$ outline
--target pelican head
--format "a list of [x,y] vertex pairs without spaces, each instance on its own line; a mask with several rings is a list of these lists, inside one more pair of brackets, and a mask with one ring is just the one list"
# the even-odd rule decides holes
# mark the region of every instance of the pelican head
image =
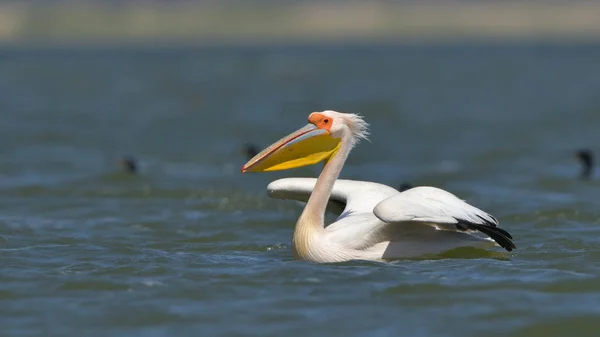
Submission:
[[353,147],[359,140],[368,138],[368,124],[358,115],[327,110],[320,112],[314,112],[309,115],[307,125],[288,135],[271,145],[248,161],[241,169],[242,173],[249,172],[259,172],[291,169],[311,165],[328,160],[337,153],[343,140],[347,140]]

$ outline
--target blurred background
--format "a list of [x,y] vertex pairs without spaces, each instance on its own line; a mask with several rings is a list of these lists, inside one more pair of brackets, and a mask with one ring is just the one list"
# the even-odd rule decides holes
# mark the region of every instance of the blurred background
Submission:
[[[0,302],[0,323],[6,336],[128,335],[133,336],[209,335],[214,336],[338,336],[440,335],[451,336],[560,336],[577,331],[578,336],[594,336],[599,327],[600,304],[600,217],[598,210],[600,184],[594,175],[593,156],[598,149],[600,117],[600,2],[592,1],[141,1],[22,1],[0,1]],[[509,255],[467,250],[435,259],[402,261],[386,264],[356,262],[321,266],[292,260],[289,242],[302,204],[267,198],[265,186],[279,177],[317,176],[320,166],[281,172],[241,175],[240,168],[253,154],[306,123],[308,113],[328,109],[362,114],[371,125],[371,139],[354,148],[341,178],[375,181],[399,188],[402,184],[440,186],[492,214],[513,234],[518,249]]]
[[359,42],[473,38],[486,39],[592,39],[598,37],[600,24],[597,19],[600,7],[596,1],[323,1],[302,1],[298,0],[276,1],[263,0],[185,1],[118,1],[43,1],[2,1],[0,35],[4,43],[58,44],[71,43],[83,44],[114,43],[140,44],[161,42],[170,45],[208,43],[251,43],[339,41]]

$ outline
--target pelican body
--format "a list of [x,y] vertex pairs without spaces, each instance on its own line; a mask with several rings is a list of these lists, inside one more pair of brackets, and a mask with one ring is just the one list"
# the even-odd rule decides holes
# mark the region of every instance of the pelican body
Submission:
[[[516,248],[509,233],[498,227],[498,220],[491,215],[466,203],[447,191],[433,187],[415,187],[402,192],[388,186],[372,182],[337,179],[352,148],[360,141],[368,137],[368,124],[358,115],[327,110],[310,114],[308,118],[309,124],[283,138],[259,153],[242,167],[242,173],[284,170],[325,162],[324,168],[318,178],[287,178],[276,180],[267,186],[268,193],[272,198],[302,200],[307,203],[296,223],[292,239],[292,251],[295,258],[319,263],[338,262],[353,260],[392,260],[438,254],[457,248],[470,246],[484,248],[497,244],[509,251]],[[325,227],[325,213],[329,210],[339,215],[335,222]]]

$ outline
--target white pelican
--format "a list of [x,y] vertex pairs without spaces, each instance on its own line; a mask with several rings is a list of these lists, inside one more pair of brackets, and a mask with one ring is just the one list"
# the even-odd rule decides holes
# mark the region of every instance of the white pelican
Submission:
[[[378,183],[337,179],[351,150],[359,140],[368,138],[368,124],[358,115],[327,110],[310,114],[308,118],[309,124],[275,143],[258,154],[242,167],[242,173],[282,170],[325,162],[324,168],[318,178],[287,178],[274,181],[267,186],[269,195],[275,198],[308,201],[295,226],[292,241],[292,250],[295,258],[321,263],[355,260],[391,260],[437,254],[456,248],[465,246],[486,247],[496,243],[509,251],[516,247],[511,240],[512,236],[506,231],[498,227],[498,221],[491,215],[466,203],[450,193],[434,187],[416,187],[402,192]],[[335,222],[325,227],[324,221],[326,209],[341,213]],[[476,232],[483,233],[486,237],[479,236]]]

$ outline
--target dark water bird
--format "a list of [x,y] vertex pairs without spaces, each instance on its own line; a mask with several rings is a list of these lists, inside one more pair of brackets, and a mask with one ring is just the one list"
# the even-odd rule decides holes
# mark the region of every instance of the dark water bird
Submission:
[[404,181],[397,189],[398,191],[403,192],[414,187],[412,184],[405,182]]
[[587,179],[591,178],[593,172],[594,166],[594,160],[593,151],[586,149],[581,149],[576,152],[576,156],[582,164],[582,170],[580,174],[580,179]]
[[242,152],[245,154],[248,159],[249,160],[256,156],[259,152],[259,151],[258,147],[254,144],[250,143],[245,143],[242,148]]
[[118,160],[118,164],[121,169],[126,172],[132,174],[136,174],[138,171],[138,166],[136,161],[133,157],[129,156],[123,156]]

